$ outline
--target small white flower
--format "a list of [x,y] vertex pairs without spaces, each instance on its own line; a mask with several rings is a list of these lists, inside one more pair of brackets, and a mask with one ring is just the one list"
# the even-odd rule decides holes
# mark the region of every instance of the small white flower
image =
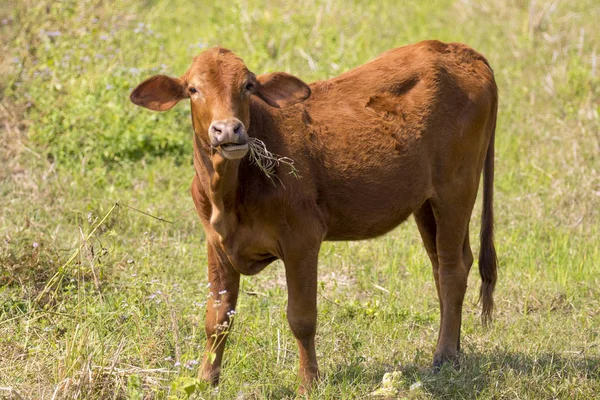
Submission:
[[198,363],[198,361],[194,360],[190,360],[185,363],[185,368],[189,369],[187,370],[192,370],[194,365],[197,365]]

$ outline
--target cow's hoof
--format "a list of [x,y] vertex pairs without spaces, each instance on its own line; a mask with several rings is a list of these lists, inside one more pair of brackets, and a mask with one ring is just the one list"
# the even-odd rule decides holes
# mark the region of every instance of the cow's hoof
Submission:
[[435,353],[433,361],[432,368],[434,372],[439,372],[443,366],[449,364],[455,367],[459,367],[458,358],[458,352],[443,352]]
[[220,377],[220,368],[215,368],[213,369],[209,367],[210,368],[206,368],[199,374],[199,378],[204,381],[208,382],[212,387],[214,387],[218,386]]
[[299,395],[309,395],[317,385],[320,379],[320,375],[317,369],[303,376],[302,382],[298,388],[297,393]]

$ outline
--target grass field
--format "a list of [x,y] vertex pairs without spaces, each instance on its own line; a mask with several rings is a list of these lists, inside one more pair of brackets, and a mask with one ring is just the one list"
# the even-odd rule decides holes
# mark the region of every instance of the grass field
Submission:
[[[598,32],[600,5],[596,0],[562,1],[427,1],[255,0],[222,2],[171,0],[120,1],[88,0],[12,0],[0,4],[0,118],[0,397],[32,399],[89,398],[184,398],[196,374],[204,340],[203,319],[206,296],[206,253],[202,230],[188,191],[193,176],[189,106],[181,104],[169,113],[157,114],[133,106],[127,98],[132,87],[154,73],[183,74],[192,56],[216,43],[236,51],[254,72],[287,71],[309,82],[330,77],[363,63],[387,49],[429,38],[467,43],[484,54],[494,68],[501,96],[496,141],[496,243],[500,265],[494,325],[484,330],[479,320],[478,273],[472,270],[464,313],[460,368],[445,367],[435,375],[430,369],[440,316],[430,264],[412,219],[388,235],[366,242],[325,243],[320,254],[318,352],[323,377],[312,398],[366,398],[382,387],[389,398],[594,399],[600,394],[600,36]],[[282,264],[276,263],[261,274],[243,279],[235,326],[230,335],[220,388],[195,391],[195,398],[293,398],[298,385],[296,345],[285,319],[286,291]],[[471,221],[472,244],[478,243],[479,203]],[[391,385],[382,386],[383,374],[396,371]],[[136,210],[170,221],[157,220]]]

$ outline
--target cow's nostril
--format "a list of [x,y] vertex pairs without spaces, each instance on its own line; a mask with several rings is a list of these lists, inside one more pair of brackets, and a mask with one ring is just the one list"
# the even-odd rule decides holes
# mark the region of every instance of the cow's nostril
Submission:
[[241,123],[237,123],[233,130],[233,132],[236,134],[240,134],[241,126],[242,126]]
[[223,132],[221,131],[223,130],[216,125],[213,125],[212,128],[215,132],[219,133]]

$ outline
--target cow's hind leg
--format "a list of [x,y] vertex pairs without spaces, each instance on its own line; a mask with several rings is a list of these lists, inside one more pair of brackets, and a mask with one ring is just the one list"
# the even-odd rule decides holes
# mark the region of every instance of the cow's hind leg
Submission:
[[432,202],[432,208],[436,224],[436,247],[438,260],[438,292],[441,305],[441,317],[438,341],[433,363],[435,368],[441,366],[444,362],[455,359],[460,346],[460,333],[463,303],[467,285],[467,278],[472,262],[472,256],[468,239],[468,227],[476,194],[476,190],[470,190],[465,188],[465,190],[453,190],[451,194],[442,200],[437,199]]
[[426,200],[424,204],[414,213],[414,217],[426,250],[431,261],[434,278],[438,295],[441,315],[443,316],[443,304],[441,300],[439,276],[439,267],[436,242],[437,227],[430,200]]
[[[468,224],[467,222],[467,231],[463,243],[463,262],[466,268],[466,272],[468,276],[473,263],[473,256],[470,244]],[[460,342],[461,330],[459,324],[459,330],[457,344],[457,351],[460,351]]]

